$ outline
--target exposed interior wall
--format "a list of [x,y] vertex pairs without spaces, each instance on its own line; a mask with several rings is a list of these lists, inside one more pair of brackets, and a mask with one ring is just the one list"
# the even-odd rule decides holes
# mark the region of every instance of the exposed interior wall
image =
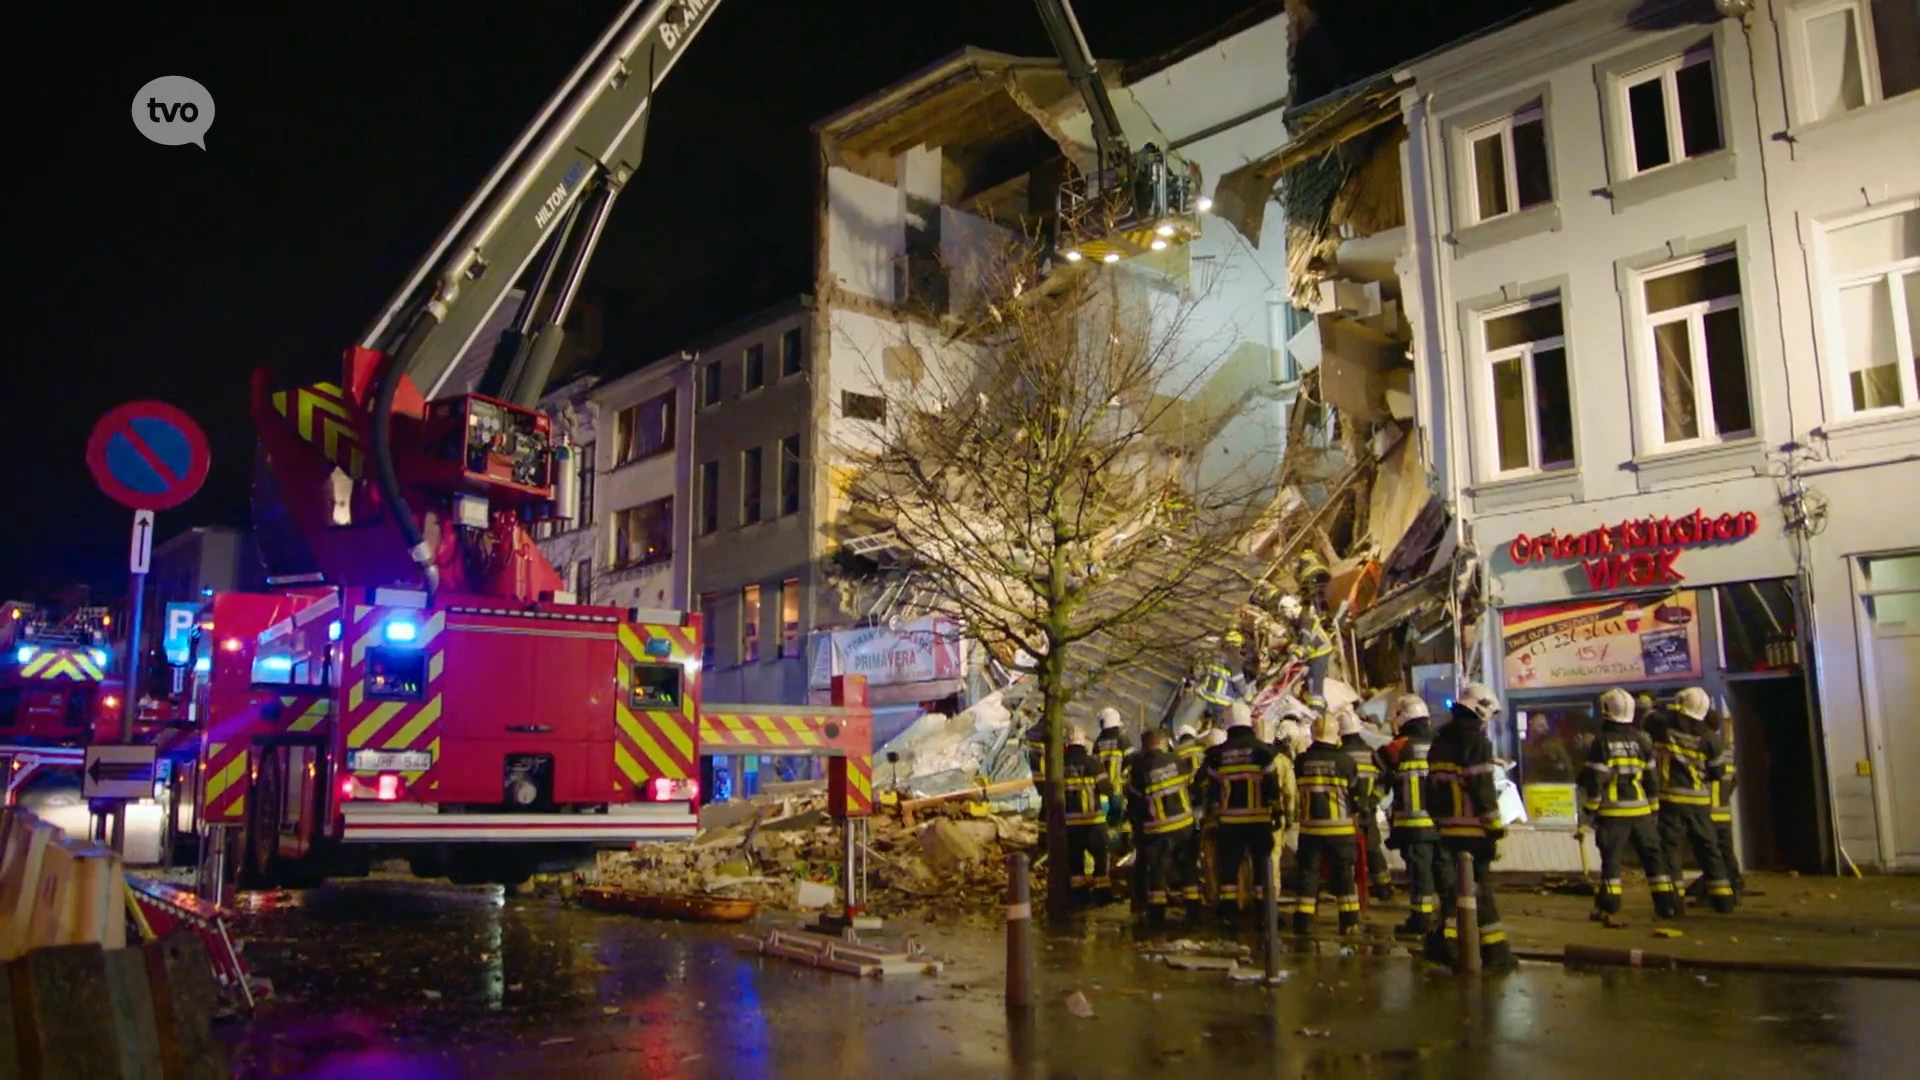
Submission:
[[894,263],[906,252],[905,199],[901,189],[875,181],[836,166],[827,169],[827,196],[828,204],[826,258],[828,282],[855,295],[880,302],[892,302]]

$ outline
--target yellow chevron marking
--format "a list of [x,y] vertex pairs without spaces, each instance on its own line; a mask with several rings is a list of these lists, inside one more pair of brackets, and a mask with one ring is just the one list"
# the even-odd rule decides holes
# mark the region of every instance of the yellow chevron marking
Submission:
[[438,680],[443,673],[445,662],[445,653],[436,651],[429,659],[428,670],[428,682],[430,683]]
[[871,777],[867,770],[860,768],[857,762],[850,760],[848,764],[847,773],[850,782],[853,789],[857,790],[865,801],[871,801]]
[[380,632],[381,627],[373,626],[355,640],[352,646],[350,654],[350,661],[353,665],[358,666],[364,663],[366,651]]
[[374,708],[362,722],[355,726],[348,738],[348,748],[364,748],[371,737],[376,734],[394,717],[405,708],[404,702],[386,702]]
[[675,777],[681,775],[681,771],[642,724],[622,705],[616,709],[616,718],[622,730],[641,750],[656,770],[656,775]]
[[104,674],[99,666],[92,661],[91,657],[82,655],[73,657],[74,661],[86,676],[98,681],[104,678]]
[[273,408],[284,417],[287,413],[288,405],[288,395],[286,391],[280,391],[272,394],[271,401]]
[[289,732],[303,732],[310,731],[318,727],[321,722],[326,719],[329,712],[329,703],[324,700],[315,702],[298,718],[289,725]]
[[205,802],[211,804],[248,773],[248,757],[244,754],[236,757],[218,772],[209,775],[206,782]]
[[626,651],[633,659],[640,660],[646,659],[644,645],[631,626],[622,622],[618,627],[618,637],[621,644]]
[[353,683],[349,688],[347,698],[347,712],[352,713],[357,713],[364,699],[365,679]]
[[40,671],[51,665],[56,658],[57,654],[50,653],[30,658],[28,662],[22,667],[22,673],[24,677],[36,677]]
[[385,748],[392,750],[408,749],[414,741],[439,719],[442,707],[442,696],[435,695],[422,705],[416,715],[408,721],[398,733],[386,742]]
[[694,744],[686,729],[687,725],[686,717],[663,711],[656,711],[648,714],[678,752],[681,758],[691,760],[693,756]]

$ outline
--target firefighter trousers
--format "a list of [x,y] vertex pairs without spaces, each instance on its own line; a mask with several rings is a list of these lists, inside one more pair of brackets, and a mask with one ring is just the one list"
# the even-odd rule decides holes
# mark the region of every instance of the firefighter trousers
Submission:
[[1180,847],[1190,830],[1182,828],[1158,834],[1142,833],[1138,835],[1134,873],[1141,878],[1145,887],[1148,921],[1156,923],[1163,920],[1169,897],[1169,885]]
[[1175,854],[1175,863],[1170,881],[1170,894],[1177,892],[1179,900],[1190,907],[1200,904],[1201,896],[1200,859],[1201,855],[1201,829],[1197,826],[1180,834],[1182,840]]
[[1691,846],[1697,863],[1707,881],[1708,899],[1716,910],[1725,913],[1733,911],[1734,899],[1732,884],[1720,854],[1716,832],[1707,806],[1664,803],[1659,812],[1659,832],[1664,854],[1665,870],[1676,880],[1684,880],[1682,845]]
[[1338,899],[1340,929],[1344,932],[1359,925],[1360,899],[1356,884],[1357,843],[1354,834],[1319,836],[1302,834],[1299,838],[1293,887],[1284,893],[1281,900],[1282,910],[1292,910],[1292,929],[1297,934],[1310,933],[1317,914],[1323,860],[1328,864],[1332,878],[1327,887]]
[[1460,894],[1471,887],[1475,897],[1482,965],[1489,968],[1504,969],[1512,967],[1511,948],[1502,924],[1489,878],[1490,867],[1496,853],[1497,841],[1490,837],[1444,837],[1440,856],[1456,864],[1462,852],[1471,856],[1472,880],[1461,880],[1456,868],[1453,883],[1441,885],[1441,926],[1429,936],[1428,956],[1450,963],[1458,945],[1455,921]]
[[1253,895],[1247,898],[1250,902],[1264,899],[1264,887],[1273,848],[1273,832],[1266,822],[1254,823],[1221,823],[1215,830],[1216,855],[1214,867],[1214,878],[1219,912],[1223,918],[1231,917],[1238,908],[1241,897],[1239,885],[1242,864],[1250,857],[1253,861]]
[[1409,839],[1397,845],[1407,866],[1410,897],[1410,915],[1403,928],[1410,933],[1423,934],[1433,929],[1442,891],[1451,892],[1455,889],[1453,862],[1441,845],[1436,834],[1429,838]]
[[[1098,900],[1110,892],[1108,830],[1104,824],[1070,825],[1067,830],[1068,854],[1072,886],[1076,891],[1089,890]],[[1089,858],[1092,864],[1091,875],[1086,871]]]
[[1377,813],[1370,809],[1362,812],[1361,819],[1364,828],[1367,847],[1367,859],[1369,890],[1376,899],[1386,900],[1392,895],[1392,880],[1388,857],[1383,844]]
[[1639,859],[1648,880],[1656,913],[1664,917],[1673,914],[1674,883],[1666,868],[1665,856],[1653,817],[1645,814],[1637,816],[1598,816],[1594,824],[1595,841],[1600,857],[1601,881],[1595,896],[1595,911],[1603,915],[1616,914],[1622,909],[1624,891],[1622,869],[1624,849],[1630,845]]

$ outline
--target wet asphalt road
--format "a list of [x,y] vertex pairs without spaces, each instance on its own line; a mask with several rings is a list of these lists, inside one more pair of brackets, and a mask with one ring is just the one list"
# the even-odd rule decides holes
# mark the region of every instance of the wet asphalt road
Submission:
[[[272,979],[277,995],[251,1023],[231,1029],[238,1075],[345,1078],[590,1077],[1192,1077],[1589,1076],[1626,1080],[1641,1077],[1905,1076],[1920,1055],[1920,983],[1625,971],[1573,973],[1541,964],[1476,985],[1397,957],[1291,957],[1287,984],[1274,992],[1230,984],[1221,973],[1176,971],[1139,959],[1130,942],[1112,931],[1047,941],[1042,951],[1041,1004],[1030,1024],[1009,1024],[1000,999],[1002,943],[993,930],[921,928],[919,940],[954,960],[943,975],[865,981],[735,952],[730,930],[589,913],[539,899],[502,899],[497,891],[369,880],[315,890],[244,915],[239,927],[253,971]],[[1091,999],[1095,1017],[1072,1017],[1061,1002],[1075,988]]]

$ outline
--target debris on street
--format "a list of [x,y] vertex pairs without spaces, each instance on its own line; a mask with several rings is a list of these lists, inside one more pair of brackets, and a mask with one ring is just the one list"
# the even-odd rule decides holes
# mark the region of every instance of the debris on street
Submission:
[[[630,852],[606,852],[598,858],[596,885],[651,896],[724,898],[755,903],[765,910],[799,912],[832,905],[837,899],[844,843],[841,828],[827,815],[825,792],[760,799],[750,819],[703,830],[691,844],[648,844]],[[922,809],[911,826],[884,812],[869,819],[865,848],[869,912],[883,917],[911,915],[932,919],[991,917],[1002,905],[1005,886],[1004,859],[1009,852],[1036,850],[1042,842],[1038,821],[1028,815],[987,813],[982,804],[955,801]]]

